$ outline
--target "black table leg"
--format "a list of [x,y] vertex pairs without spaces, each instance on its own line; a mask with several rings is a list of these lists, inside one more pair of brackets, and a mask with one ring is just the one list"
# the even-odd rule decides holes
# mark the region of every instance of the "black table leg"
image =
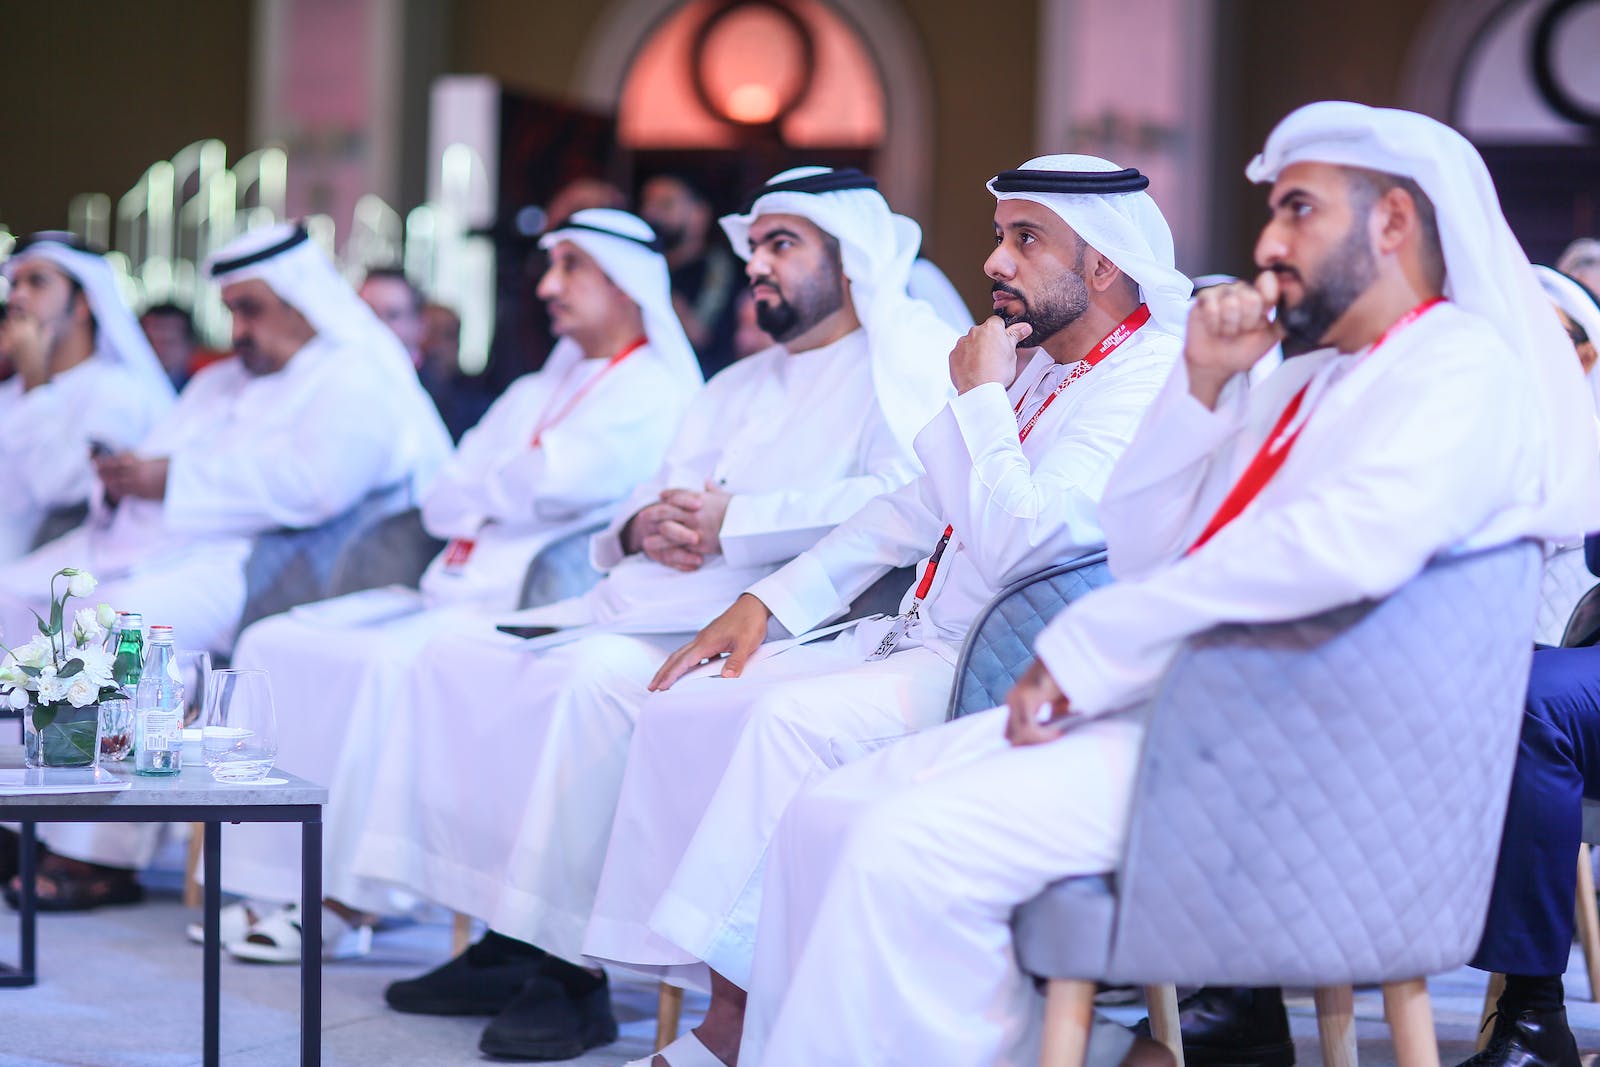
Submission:
[[221,823],[207,820],[204,824],[204,873],[205,883],[203,895],[204,918],[203,1011],[203,1061],[206,1067],[216,1067],[220,1062],[220,853]]
[[24,822],[19,826],[19,897],[18,901],[19,961],[16,969],[0,963],[0,987],[26,987],[36,985],[36,943],[37,917],[36,874],[37,852],[36,823]]
[[320,1067],[322,932],[321,928],[322,886],[322,825],[320,812],[302,823],[302,877],[301,924],[302,944],[301,1067]]

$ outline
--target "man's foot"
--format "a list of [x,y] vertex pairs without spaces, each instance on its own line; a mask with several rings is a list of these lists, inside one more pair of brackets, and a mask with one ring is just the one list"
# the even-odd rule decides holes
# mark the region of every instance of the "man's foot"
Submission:
[[409,1013],[440,1015],[495,1015],[507,1006],[530,980],[538,975],[547,954],[533,946],[491,932],[457,957],[417,978],[393,982],[385,989],[385,1000],[392,1009]]
[[618,1034],[606,976],[586,972],[589,982],[575,982],[544,974],[531,978],[505,1008],[486,1026],[478,1046],[487,1055],[508,1059],[541,1061],[574,1059],[588,1049],[616,1041]]
[[0,826],[0,883],[8,884],[18,875],[20,860],[20,836],[14,831]]
[[[1253,989],[1206,986],[1178,1003],[1185,1063],[1197,1067],[1293,1067],[1295,1055],[1281,992],[1275,988]],[[1152,1036],[1147,1018],[1135,1026],[1136,1035],[1146,1038]]]
[[1485,1048],[1463,1062],[1462,1067],[1581,1067],[1578,1051],[1563,1008],[1547,1011],[1524,1010],[1513,1012],[1497,1011],[1491,1018],[1493,1029]]
[[[40,912],[87,911],[101,906],[139,903],[143,898],[143,890],[133,870],[99,865],[50,854],[40,861],[35,879],[37,907]],[[14,875],[8,882],[4,894],[6,900],[14,909],[20,905],[20,880]]]

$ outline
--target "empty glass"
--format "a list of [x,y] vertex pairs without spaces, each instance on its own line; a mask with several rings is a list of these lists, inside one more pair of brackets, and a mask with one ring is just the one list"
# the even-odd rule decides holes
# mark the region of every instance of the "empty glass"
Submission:
[[198,725],[205,709],[212,671],[211,658],[209,652],[181,650],[177,654],[177,662],[180,679],[185,691],[185,704],[183,723],[185,727]]
[[275,711],[267,671],[260,669],[224,669],[211,672],[206,698],[202,732],[202,751],[204,760],[216,781],[234,783],[257,781],[266,776],[277,755]]

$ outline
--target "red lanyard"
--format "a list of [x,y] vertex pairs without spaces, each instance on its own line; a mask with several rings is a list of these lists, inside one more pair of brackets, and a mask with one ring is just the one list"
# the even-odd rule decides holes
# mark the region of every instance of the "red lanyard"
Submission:
[[[1148,321],[1151,313],[1147,305],[1141,304],[1101,340],[1081,359],[1072,365],[1070,370],[1024,425],[1019,425],[1019,444],[1026,440],[1045,411],[1066,388],[1086,375]],[[947,525],[925,568],[914,595],[914,607],[927,597],[942,557],[953,535],[953,525]],[[1015,406],[1014,413],[1019,421],[1030,390],[1025,391]]]
[[[1307,382],[1291,399],[1262,445],[1202,532],[1186,554],[1191,554],[1207,543],[1214,535],[1234,519],[1250,504],[1282,466],[1309,419],[1305,420],[1289,434],[1284,433],[1299,411],[1311,383]],[[1360,359],[1364,360],[1373,354],[1392,336],[1413,322],[1434,306],[1442,302],[1443,297],[1435,297],[1414,307],[1385,329]]]
[[532,437],[531,447],[539,447],[544,432],[564,420],[576,406],[598,383],[602,378],[625,359],[647,343],[647,338],[642,335],[627,345],[609,360],[603,368],[586,382],[552,415],[548,413],[542,415]]

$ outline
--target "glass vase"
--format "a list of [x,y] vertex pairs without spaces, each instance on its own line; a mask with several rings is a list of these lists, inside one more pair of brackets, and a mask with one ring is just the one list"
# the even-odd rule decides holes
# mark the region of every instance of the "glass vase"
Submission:
[[100,706],[94,703],[78,709],[66,701],[41,707],[31,707],[24,711],[24,762],[27,767],[87,767],[97,765],[100,745]]

